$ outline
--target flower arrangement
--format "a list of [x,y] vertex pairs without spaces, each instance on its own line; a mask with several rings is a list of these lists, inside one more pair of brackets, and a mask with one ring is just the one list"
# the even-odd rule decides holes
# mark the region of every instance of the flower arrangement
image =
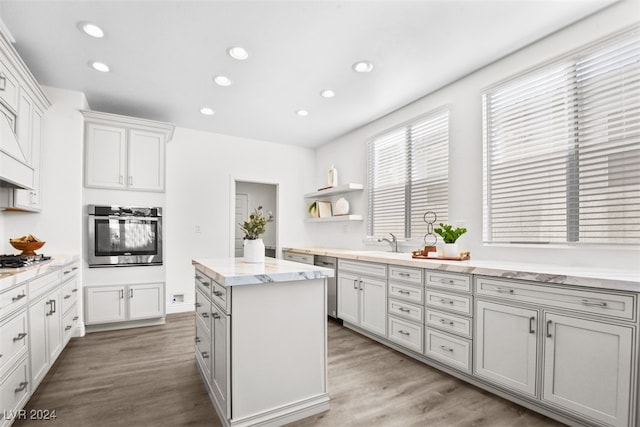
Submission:
[[273,220],[273,215],[271,211],[267,212],[265,217],[262,212],[263,206],[258,206],[249,217],[244,223],[240,224],[239,222],[240,228],[245,232],[245,239],[250,240],[254,240],[259,239],[261,235],[265,233],[266,229],[266,222]]

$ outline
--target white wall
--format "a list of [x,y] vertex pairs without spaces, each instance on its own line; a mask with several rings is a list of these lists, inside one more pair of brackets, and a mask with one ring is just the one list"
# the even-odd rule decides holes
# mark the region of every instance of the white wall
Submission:
[[[194,302],[193,268],[190,261],[194,258],[209,258],[233,256],[232,247],[234,224],[232,214],[235,202],[235,181],[262,182],[279,185],[278,198],[278,240],[281,246],[305,246],[310,244],[304,222],[305,203],[302,195],[314,187],[315,165],[315,152],[310,149],[211,133],[177,127],[173,139],[167,146],[167,183],[165,216],[164,220],[167,297],[175,293],[185,294],[185,307],[168,306],[168,312],[181,310]],[[201,233],[195,233],[196,224],[200,227]]]
[[[481,93],[484,88],[508,77],[636,22],[640,8],[637,0],[620,3],[501,60],[417,101],[317,149],[316,183],[320,186],[326,182],[326,172],[333,163],[339,171],[340,183],[355,182],[366,183],[366,143],[368,139],[389,128],[444,105],[450,106],[449,222],[463,221],[469,232],[459,240],[460,250],[470,250],[473,259],[488,259],[621,268],[640,265],[639,249],[562,247],[536,247],[490,246],[482,244],[482,134]],[[350,248],[364,248],[363,239],[366,233],[365,221],[346,225],[340,223],[314,224],[309,230],[316,245]],[[366,213],[366,194],[349,197],[354,213]]]

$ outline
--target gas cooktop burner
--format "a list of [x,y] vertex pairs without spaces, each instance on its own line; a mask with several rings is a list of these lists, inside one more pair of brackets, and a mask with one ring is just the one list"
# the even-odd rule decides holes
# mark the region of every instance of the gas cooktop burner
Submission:
[[0,268],[17,268],[26,267],[33,264],[44,261],[50,260],[52,258],[50,256],[46,256],[39,254],[34,255],[0,255]]

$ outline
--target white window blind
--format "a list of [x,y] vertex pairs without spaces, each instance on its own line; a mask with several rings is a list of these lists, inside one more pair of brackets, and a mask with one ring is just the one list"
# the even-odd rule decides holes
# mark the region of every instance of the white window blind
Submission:
[[490,89],[483,94],[484,172],[484,240],[488,242],[640,244],[640,31],[637,27],[589,46],[544,66]]
[[409,123],[390,130],[370,141],[368,145],[368,232],[369,236],[381,236],[392,233],[398,237],[422,237],[426,232],[426,224],[423,220],[424,213],[429,210],[436,212],[439,221],[446,221],[448,216],[448,164],[449,118],[448,110],[438,110]]

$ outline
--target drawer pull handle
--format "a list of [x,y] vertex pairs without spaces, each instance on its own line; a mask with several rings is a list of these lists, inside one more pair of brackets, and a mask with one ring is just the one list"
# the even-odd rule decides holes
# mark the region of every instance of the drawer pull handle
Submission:
[[552,335],[550,331],[552,323],[552,320],[548,320],[546,323],[546,337],[548,338],[552,338]]
[[63,270],[63,275],[66,275],[72,272],[72,270],[65,270],[64,272]]
[[398,332],[403,335],[408,336],[410,336],[410,333],[408,332],[402,331],[404,330],[399,330]]
[[15,393],[18,393],[23,391],[27,388],[28,382],[24,381],[26,382],[20,382],[19,387],[14,390]]
[[0,91],[5,91],[6,89],[6,84],[7,80],[6,76],[2,73],[0,73]]
[[440,299],[440,302],[443,304],[448,304],[453,305],[454,303],[454,301],[452,300]]
[[196,308],[198,308],[202,306],[202,303],[196,302],[195,305]]
[[21,332],[23,333],[19,333],[18,336],[13,338],[13,340],[14,342],[19,341],[23,339],[27,336],[27,333]]
[[399,307],[398,310],[406,313],[410,313],[410,309],[405,308],[403,307]]
[[78,316],[74,316],[72,320],[75,321],[76,321],[80,318]]
[[535,316],[531,316],[529,320],[529,333],[531,334],[535,334],[534,326],[535,322]]
[[21,299],[26,297],[26,294],[22,293],[24,294],[17,295],[16,297],[12,297],[12,302],[15,302],[20,300]]
[[65,328],[65,331],[67,331],[71,329],[73,327],[69,325],[68,324]]
[[74,293],[78,291],[78,290],[79,289],[75,288],[70,292]]
[[499,293],[503,293],[514,294],[514,289],[505,289],[497,287],[496,290]]
[[220,314],[216,312],[217,313],[212,313],[213,320],[214,319],[220,319]]
[[204,359],[209,358],[209,356],[208,352],[201,352],[201,354]]
[[66,295],[65,294],[64,299],[68,299],[71,298],[71,295]]
[[440,319],[440,322],[443,324],[447,324],[451,326],[454,326],[454,322],[452,321],[448,321],[445,319]]
[[398,293],[406,295],[410,295],[412,293],[409,291],[404,290],[400,289],[402,290],[398,290]]
[[223,295],[223,293],[219,291],[213,291],[213,295],[218,297],[222,297]]
[[439,348],[444,351],[451,352],[455,351],[454,350],[453,348],[450,348],[443,345],[440,345]]
[[196,336],[195,339],[195,343],[200,343],[201,341],[201,339],[200,338]]
[[400,272],[398,274],[403,277],[410,277],[410,273]]
[[440,282],[444,284],[448,283],[449,284],[453,284],[456,282],[452,279],[446,279],[442,278],[441,280],[440,278]]
[[202,313],[202,317],[207,318],[209,318],[209,313],[205,312],[206,313]]
[[583,305],[588,306],[602,307],[603,308],[607,307],[607,303],[603,301],[591,301],[587,299],[583,299],[581,302]]

